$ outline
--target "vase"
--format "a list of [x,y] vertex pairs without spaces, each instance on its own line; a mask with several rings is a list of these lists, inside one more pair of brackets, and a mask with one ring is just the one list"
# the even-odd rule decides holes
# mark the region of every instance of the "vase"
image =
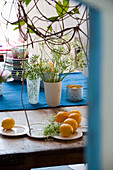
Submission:
[[62,82],[58,82],[54,83],[44,82],[45,95],[47,104],[52,107],[55,107],[59,105],[60,104],[61,96]]
[[27,78],[27,86],[28,100],[30,104],[37,104],[39,101],[39,97],[40,83],[40,78],[39,78],[32,80],[31,80]]
[[[50,80],[51,78],[51,74],[50,74],[47,72],[46,71],[44,78],[45,76],[45,80]],[[40,86],[43,90],[44,88],[44,81],[42,80],[40,80]],[[55,79],[59,78],[58,77],[58,74],[56,72]]]
[[2,96],[2,83],[0,83],[0,96]]

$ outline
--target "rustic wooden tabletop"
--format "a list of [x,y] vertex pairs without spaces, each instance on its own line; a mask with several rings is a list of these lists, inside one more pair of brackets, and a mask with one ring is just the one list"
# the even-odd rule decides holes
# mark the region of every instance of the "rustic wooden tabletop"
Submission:
[[[30,138],[30,137],[26,135],[15,137],[10,137],[2,135],[0,135],[0,170],[26,170],[32,168],[50,166],[62,165],[80,163],[86,162],[85,157],[85,151],[87,139],[87,135],[85,133],[81,138],[74,140],[68,141],[64,141],[55,139],[50,141],[44,139],[40,139]],[[38,122],[44,122],[50,114],[56,115],[55,114],[60,110],[64,110],[64,109],[68,112],[72,110],[78,110],[82,113],[82,117],[87,118],[87,106],[77,106],[73,107],[62,107],[58,108],[46,109],[31,110],[27,111],[27,113],[30,125],[33,123]],[[27,126],[27,123],[24,111],[9,111],[5,112],[0,112],[0,125],[2,121],[2,120],[7,117],[11,117],[15,119],[15,124],[18,125],[22,125]]]

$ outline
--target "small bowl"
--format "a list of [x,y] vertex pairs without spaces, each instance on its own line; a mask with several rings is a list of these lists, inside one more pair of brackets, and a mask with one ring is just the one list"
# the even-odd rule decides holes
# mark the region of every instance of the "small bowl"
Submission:
[[83,86],[79,85],[67,85],[66,88],[66,100],[73,101],[79,101],[83,99]]

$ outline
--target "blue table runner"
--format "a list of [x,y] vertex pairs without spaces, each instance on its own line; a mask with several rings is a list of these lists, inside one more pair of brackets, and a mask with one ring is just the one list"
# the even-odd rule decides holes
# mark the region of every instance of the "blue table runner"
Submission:
[[[62,82],[62,90],[61,101],[59,106],[75,106],[86,105],[87,103],[87,98],[88,82],[88,78],[83,75],[82,73],[78,72],[74,73],[71,73],[67,76],[66,76]],[[22,102],[21,101],[21,97],[22,83],[18,81],[14,81],[12,82],[2,83],[2,96],[0,96],[0,110],[23,110]],[[83,100],[78,102],[74,102],[68,101],[66,99],[66,86],[71,84],[75,84],[82,85],[83,87]],[[34,109],[45,108],[49,107],[46,102],[44,90],[42,89],[40,89],[39,99],[39,103],[34,105],[29,104],[28,99],[27,90],[27,86],[25,82],[23,94],[23,99],[25,107],[26,110],[30,110]]]

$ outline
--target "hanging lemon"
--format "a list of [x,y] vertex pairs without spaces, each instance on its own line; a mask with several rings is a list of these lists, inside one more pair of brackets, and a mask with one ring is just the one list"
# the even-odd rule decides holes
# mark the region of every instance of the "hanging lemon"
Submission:
[[8,130],[13,128],[15,124],[15,120],[12,118],[7,118],[2,121],[2,125],[1,125],[3,128]]

